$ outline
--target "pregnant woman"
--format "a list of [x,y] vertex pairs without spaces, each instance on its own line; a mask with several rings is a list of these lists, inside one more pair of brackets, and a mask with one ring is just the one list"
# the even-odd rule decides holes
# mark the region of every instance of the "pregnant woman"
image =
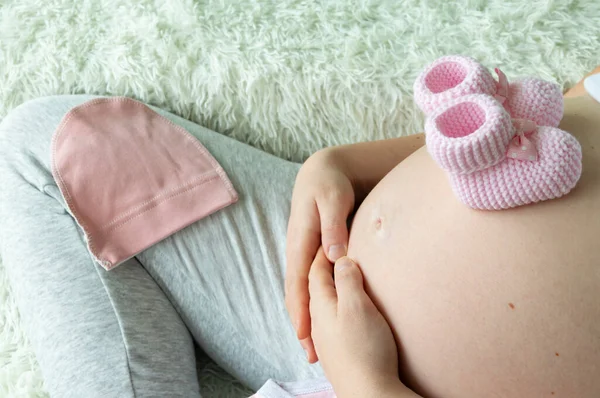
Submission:
[[[303,166],[283,161],[160,110],[155,111],[193,135],[219,163],[237,194],[238,200],[152,245],[108,272],[96,260],[87,235],[81,234],[81,225],[52,174],[51,140],[63,117],[94,98],[81,96],[43,98],[18,107],[0,124],[0,251],[29,336],[52,397],[200,396],[195,367],[193,344],[194,340],[221,366],[255,390],[267,380],[303,380],[323,375],[320,367],[308,364],[318,359],[338,396],[415,397],[410,389],[425,397],[597,397],[600,393],[600,313],[598,295],[600,165],[600,105],[587,96],[566,100],[562,128],[578,138],[583,152],[583,173],[575,190],[563,198],[505,211],[489,212],[474,211],[457,200],[445,175],[423,147],[422,135],[327,149],[314,154]],[[284,303],[285,239],[289,217],[287,303],[295,329],[290,323]],[[269,382],[261,391],[263,397],[280,396],[289,386]],[[132,151],[129,166],[150,165],[148,160]],[[156,124],[131,125],[131,131],[153,129]],[[345,219],[357,208],[348,237]],[[80,118],[85,126],[99,126],[103,121]],[[127,193],[127,185],[111,191]],[[309,359],[295,339],[300,337]],[[138,230],[134,241],[148,234]]]

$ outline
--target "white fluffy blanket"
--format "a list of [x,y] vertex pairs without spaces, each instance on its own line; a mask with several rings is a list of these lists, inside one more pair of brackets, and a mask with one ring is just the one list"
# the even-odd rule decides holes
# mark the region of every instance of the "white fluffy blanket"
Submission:
[[[532,74],[569,86],[600,61],[600,3],[596,0],[401,0],[261,0],[231,1],[213,0],[0,0],[0,118],[21,102],[40,96],[65,93],[125,95],[162,107],[211,128],[288,159],[301,160],[322,146],[410,134],[421,130],[422,119],[413,104],[410,86],[424,64],[446,53],[464,53],[475,57],[490,67],[500,66],[509,77]],[[18,316],[3,270],[0,266],[0,396],[46,396],[36,362],[19,325]],[[244,393],[227,383],[217,389],[212,382],[206,382],[206,396],[242,397]]]

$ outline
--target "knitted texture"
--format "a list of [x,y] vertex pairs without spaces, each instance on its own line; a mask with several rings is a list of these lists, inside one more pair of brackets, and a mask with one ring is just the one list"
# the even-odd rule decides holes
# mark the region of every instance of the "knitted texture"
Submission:
[[[415,102],[426,115],[430,114],[447,101],[466,95],[480,93],[494,96],[498,91],[498,83],[488,70],[477,61],[469,57],[455,55],[441,57],[425,68],[415,81],[414,88],[414,94]],[[509,83],[508,92],[508,97],[504,103],[505,108],[513,118],[533,120],[537,125],[557,127],[563,115],[563,100],[561,91],[557,85],[540,79],[532,78],[523,78]]]
[[548,126],[557,127],[563,116],[564,106],[563,97],[560,88],[555,84],[542,80],[534,78],[524,78],[509,83],[509,94],[507,100],[504,105],[513,118],[532,120],[539,126]]
[[433,159],[444,169],[453,173],[464,174],[482,170],[497,164],[504,160],[510,140],[515,133],[510,116],[496,100],[488,95],[480,94],[473,94],[450,100],[441,106],[427,120],[425,127],[427,148]]
[[427,66],[417,78],[413,86],[415,102],[423,112],[427,115],[433,112],[441,105],[455,98],[470,94],[485,93],[494,95],[496,91],[496,81],[485,67],[470,57],[460,56],[443,56]]
[[450,179],[453,190],[461,201],[472,208],[486,210],[500,210],[560,197],[571,191],[575,186],[581,175],[582,167],[582,156],[581,147],[578,141],[568,133],[557,128],[549,127],[540,127],[530,138],[538,150],[538,160],[534,162],[516,160],[509,158],[494,166],[484,170],[464,175],[450,173]]

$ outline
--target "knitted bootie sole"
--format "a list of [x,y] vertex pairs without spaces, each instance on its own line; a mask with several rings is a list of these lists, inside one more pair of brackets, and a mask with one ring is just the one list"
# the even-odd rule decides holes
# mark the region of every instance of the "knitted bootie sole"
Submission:
[[505,108],[513,118],[530,120],[540,125],[557,127],[562,118],[564,105],[561,90],[557,85],[540,79],[532,78],[526,78],[514,81],[509,83],[505,75],[496,68],[499,80],[497,82],[485,67],[472,58],[463,56],[445,56],[438,59],[426,67],[414,82],[414,94],[415,102],[426,115],[430,114],[443,104],[453,99],[470,94],[487,94],[496,98]]

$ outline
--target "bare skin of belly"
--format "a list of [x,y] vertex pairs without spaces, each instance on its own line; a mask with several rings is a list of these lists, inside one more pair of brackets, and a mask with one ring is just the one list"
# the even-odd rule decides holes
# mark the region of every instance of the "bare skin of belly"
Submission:
[[600,105],[589,97],[565,98],[565,116],[560,127],[576,136],[583,148],[583,174],[576,188],[563,198],[510,210],[491,212],[475,211],[458,202],[443,171],[434,163],[423,147],[391,171],[372,191],[356,213],[351,230],[348,254],[361,266],[369,293],[392,326],[399,348],[402,380],[417,392],[428,398],[535,397],[600,397]]

